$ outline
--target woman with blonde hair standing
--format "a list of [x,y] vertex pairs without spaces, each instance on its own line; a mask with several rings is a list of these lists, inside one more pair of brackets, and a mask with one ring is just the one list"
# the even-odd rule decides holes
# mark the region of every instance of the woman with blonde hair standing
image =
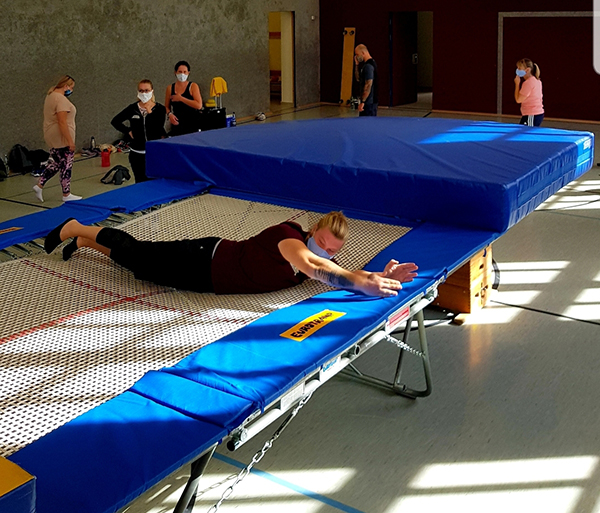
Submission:
[[43,203],[43,188],[50,178],[59,173],[63,196],[63,202],[83,199],[71,193],[70,189],[72,168],[75,149],[75,135],[76,127],[75,123],[76,107],[67,99],[73,92],[75,81],[71,76],[65,75],[48,91],[44,105],[44,122],[43,127],[45,140],[50,149],[50,159],[37,183],[33,188],[35,195]]
[[522,116],[519,123],[530,126],[540,126],[543,120],[544,116],[542,85],[540,78],[540,70],[538,66],[529,59],[525,58],[517,62],[516,76],[514,80],[515,84],[515,101],[521,105],[521,112]]

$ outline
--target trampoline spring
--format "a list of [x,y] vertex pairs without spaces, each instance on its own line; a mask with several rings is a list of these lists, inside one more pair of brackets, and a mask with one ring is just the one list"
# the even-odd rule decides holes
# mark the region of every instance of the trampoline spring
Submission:
[[424,353],[391,336],[392,335],[386,335],[386,340],[391,343],[395,345],[401,349],[409,353],[424,359],[425,357]]
[[13,253],[8,249],[10,248],[5,248],[1,250],[2,254],[8,255],[10,259],[15,260],[19,259],[20,257],[14,253]]

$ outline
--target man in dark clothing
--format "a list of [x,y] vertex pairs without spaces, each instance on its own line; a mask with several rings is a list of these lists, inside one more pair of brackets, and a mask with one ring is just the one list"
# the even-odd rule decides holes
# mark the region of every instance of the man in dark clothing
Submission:
[[371,56],[367,48],[364,44],[360,44],[355,49],[355,58],[356,70],[358,75],[358,79],[360,83],[359,112],[359,116],[377,116],[378,100],[378,88],[379,84],[378,77],[377,64]]
[[151,281],[157,284],[199,292],[214,292],[218,294],[245,293],[261,293],[284,289],[298,284],[309,277],[334,287],[359,291],[368,295],[385,297],[397,295],[402,283],[412,281],[416,275],[417,266],[412,263],[401,264],[392,259],[382,272],[350,271],[339,266],[331,259],[342,247],[348,235],[347,219],[340,211],[324,215],[307,233],[296,223],[288,221],[268,228],[251,238],[241,241],[233,241],[216,237],[207,237],[200,239],[172,241],[139,241],[122,230],[81,225],[75,219],[69,219],[50,232],[45,241],[45,251],[50,254],[61,242],[74,237],[75,239],[63,249],[63,259],[68,260],[74,251],[82,247],[92,248],[108,256],[117,263],[133,272],[136,278]]

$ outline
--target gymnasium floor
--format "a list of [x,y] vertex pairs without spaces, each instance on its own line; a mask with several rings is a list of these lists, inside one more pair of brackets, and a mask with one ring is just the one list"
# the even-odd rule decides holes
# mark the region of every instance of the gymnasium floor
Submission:
[[[469,316],[462,326],[451,324],[445,311],[426,311],[434,388],[432,396],[414,401],[338,376],[317,392],[270,450],[218,511],[309,513],[357,512],[372,513],[489,512],[600,513],[600,445],[598,436],[600,372],[600,168],[594,167],[582,178],[566,187],[493,244],[493,255],[500,269],[500,284],[485,309]],[[193,512],[207,511],[228,485],[210,489],[249,462],[276,428],[276,424],[234,453],[220,447],[199,486],[207,490],[198,500]],[[36,178],[18,175],[0,183],[0,221],[60,205],[60,193],[56,177],[45,188],[46,203],[38,204],[31,190]],[[128,506],[127,513],[160,513],[172,510],[185,483],[187,469],[183,469]],[[72,192],[88,197],[116,187],[99,183],[105,171],[98,158],[75,163]],[[385,377],[393,372],[396,351],[382,342],[359,360],[361,370]],[[355,111],[326,105],[299,109],[283,108],[266,121],[357,115]],[[381,116],[423,116],[429,113],[426,96],[416,105],[380,110]],[[598,125],[548,122],[543,126],[591,131],[599,135]],[[112,164],[127,163],[126,155],[114,155]],[[434,117],[460,117],[455,115],[430,114]],[[479,116],[459,116],[468,119],[487,119]],[[402,260],[411,260],[411,255],[399,255]]]

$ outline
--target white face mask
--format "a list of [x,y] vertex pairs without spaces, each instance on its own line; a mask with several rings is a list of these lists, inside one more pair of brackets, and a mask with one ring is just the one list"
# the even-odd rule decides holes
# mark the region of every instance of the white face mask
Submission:
[[151,91],[152,92],[141,93],[143,92],[138,92],[138,95],[137,95],[139,99],[142,103],[146,103],[152,99],[153,92]]
[[181,82],[185,82],[187,79],[189,75],[182,73],[178,74],[176,74],[176,76],[177,80]]

